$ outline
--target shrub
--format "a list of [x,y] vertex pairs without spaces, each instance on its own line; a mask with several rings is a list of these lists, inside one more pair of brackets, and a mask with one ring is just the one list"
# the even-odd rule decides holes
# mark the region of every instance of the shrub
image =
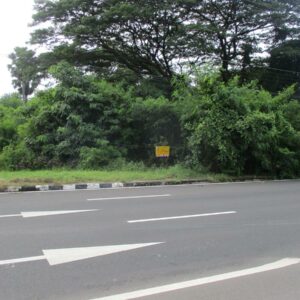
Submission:
[[293,92],[292,87],[274,97],[269,93],[261,89],[254,83],[240,86],[238,78],[233,79],[227,83],[221,82],[217,76],[204,76],[199,80],[197,85],[183,102],[190,101],[184,114],[182,121],[186,131],[190,153],[187,158],[193,166],[202,165],[213,171],[237,174],[247,173],[256,174],[271,174],[279,176],[291,176],[299,172],[299,133],[293,126],[286,116],[285,111],[291,104],[290,99]]
[[35,163],[35,158],[32,152],[26,147],[25,143],[19,143],[16,145],[12,144],[8,146],[4,147],[4,148],[0,155],[0,169],[12,170],[29,169],[34,167]]
[[82,147],[80,151],[80,155],[79,168],[88,169],[97,169],[102,167],[106,167],[114,161],[120,159],[121,155],[120,151],[119,151],[114,147],[111,145],[103,143],[99,148],[96,148]]

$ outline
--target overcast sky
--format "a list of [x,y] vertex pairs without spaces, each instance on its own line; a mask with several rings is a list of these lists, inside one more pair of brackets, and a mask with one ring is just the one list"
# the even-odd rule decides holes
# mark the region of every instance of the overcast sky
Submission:
[[7,57],[8,54],[12,52],[15,47],[20,46],[26,46],[26,41],[28,41],[30,36],[30,29],[28,25],[31,21],[31,17],[33,13],[33,8],[34,0],[0,0],[0,69],[0,96],[7,93],[13,92],[14,90],[11,84],[11,77],[7,67],[10,61]]

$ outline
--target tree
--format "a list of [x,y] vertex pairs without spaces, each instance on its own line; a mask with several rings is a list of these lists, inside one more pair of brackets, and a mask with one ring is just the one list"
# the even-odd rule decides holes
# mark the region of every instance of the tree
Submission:
[[[222,63],[223,80],[227,80],[231,69],[244,69],[251,64],[251,59],[254,55],[271,47],[292,35],[299,34],[299,26],[300,22],[299,13],[299,6],[296,1],[264,0],[249,1],[231,0],[206,0],[202,1],[192,0],[186,2],[186,7],[190,14],[190,30],[194,32],[194,38],[190,44],[194,49],[195,55],[200,55],[204,51],[206,57],[210,60],[216,60]],[[199,43],[202,44],[205,39],[206,49],[199,49]]]
[[47,28],[39,29],[34,32],[32,39],[32,43],[48,43],[55,47],[63,43],[65,48],[70,47],[71,51],[54,51],[65,55],[73,52],[75,61],[89,65],[104,67],[113,72],[121,66],[128,68],[140,76],[146,76],[159,77],[167,82],[184,67],[186,63],[200,63],[206,60],[220,61],[223,69],[223,79],[228,80],[232,68],[245,69],[251,64],[252,56],[290,37],[299,34],[299,7],[296,0],[249,0],[245,1],[231,0],[142,0],[138,1],[132,0],[35,0],[36,13],[33,17],[35,24],[51,24]]
[[42,76],[39,70],[38,58],[35,56],[35,52],[25,47],[16,47],[13,52],[9,56],[12,62],[8,67],[10,71],[13,78],[13,85],[18,91],[21,95],[24,102],[27,102],[29,94],[30,96],[39,84]]
[[112,71],[118,66],[126,67],[141,75],[152,75],[170,81],[176,70],[175,61],[185,55],[188,50],[183,34],[185,17],[180,14],[181,9],[177,1],[145,0],[140,1],[126,0],[106,0],[102,1],[92,0],[36,1],[35,7],[37,12],[33,17],[36,25],[50,21],[53,25],[46,29],[35,30],[32,41],[36,43],[43,43],[47,42],[54,45],[67,41],[69,46],[76,48],[88,55],[93,53],[98,55],[97,64],[101,61],[108,62]]
[[262,79],[262,84],[269,90],[273,92],[277,92],[293,84],[297,84],[297,96],[300,97],[300,89],[299,91],[300,83],[300,40],[291,40],[283,43],[273,49],[270,53],[270,57],[268,61],[268,67],[263,74]]

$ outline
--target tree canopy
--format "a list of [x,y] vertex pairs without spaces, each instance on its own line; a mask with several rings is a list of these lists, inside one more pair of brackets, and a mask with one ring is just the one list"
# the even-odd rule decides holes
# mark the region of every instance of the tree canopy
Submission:
[[289,40],[291,41],[286,41],[276,47],[272,49],[268,63],[269,68],[265,71],[263,77],[262,81],[264,86],[269,90],[273,92],[277,92],[293,84],[297,84],[297,95],[299,98],[300,94],[300,40]]
[[[125,66],[140,75],[160,76],[166,79],[170,78],[184,68],[187,62],[194,64],[209,60],[216,60],[221,62],[225,78],[231,67],[246,68],[251,62],[251,57],[265,49],[292,36],[294,39],[299,33],[299,8],[294,1],[266,0],[247,1],[229,0],[206,0],[202,1],[190,0],[139,0],[61,0],[57,1],[47,0],[35,0],[36,13],[33,17],[35,25],[51,24],[47,27],[35,30],[32,39],[32,43],[49,43],[53,48],[62,47],[76,49],[81,55],[81,64],[86,57],[86,65],[100,66],[109,68],[113,70],[118,66]],[[88,58],[94,56],[94,62]]]
[[13,78],[13,85],[19,92],[22,96],[22,99],[27,103],[28,96],[31,95],[39,84],[42,77],[40,73],[38,59],[34,51],[29,49],[25,47],[15,47],[14,52],[9,55],[11,62],[8,67],[10,71]]

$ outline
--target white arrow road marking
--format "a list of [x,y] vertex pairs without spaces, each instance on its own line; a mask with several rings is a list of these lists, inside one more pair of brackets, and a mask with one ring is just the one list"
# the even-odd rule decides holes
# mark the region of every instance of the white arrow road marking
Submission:
[[154,198],[165,197],[169,197],[172,195],[168,194],[164,194],[160,195],[148,195],[132,196],[115,197],[103,198],[86,199],[88,200],[86,201],[99,201],[112,200],[127,199],[131,199],[148,198]]
[[58,215],[69,214],[82,213],[87,212],[98,211],[98,209],[93,209],[89,210],[78,210],[60,211],[46,211],[28,212],[21,212],[22,217],[24,218],[28,218],[45,216]]
[[22,215],[20,214],[14,214],[10,215],[0,215],[0,218],[8,218],[15,217],[19,217]]
[[199,214],[191,215],[175,216],[171,217],[155,218],[148,219],[132,220],[126,221],[129,223],[134,223],[149,222],[165,220],[181,219],[190,218],[202,217],[211,216],[224,215],[231,214],[235,214],[238,212],[234,211],[229,211],[225,212],[219,212],[213,213]]
[[42,260],[47,260],[50,266],[57,265],[77,261],[115,253],[120,252],[132,250],[140,248],[145,247],[161,244],[163,242],[157,242],[155,243],[147,243],[120,245],[105,246],[87,247],[73,248],[57,249],[43,250],[44,255],[40,256],[29,257],[23,258],[13,259],[0,261],[0,265],[4,265],[35,261]]
[[98,209],[92,209],[90,210],[78,210],[60,211],[44,211],[26,212],[22,212],[19,214],[8,215],[4,215],[0,216],[0,218],[20,217],[27,218],[39,217],[46,216],[58,215],[69,214],[81,213],[85,212],[98,211]]
[[24,262],[28,262],[42,260],[46,259],[44,255],[40,256],[38,256],[22,258],[6,260],[0,261],[0,265],[6,265],[20,263]]
[[133,299],[174,291],[182,289],[189,288],[222,281],[235,278],[251,275],[283,268],[291,266],[300,263],[300,258],[287,258],[268,264],[257,267],[231,272],[213,276],[175,283],[136,291],[120,294],[94,299],[92,300],[124,300]]

